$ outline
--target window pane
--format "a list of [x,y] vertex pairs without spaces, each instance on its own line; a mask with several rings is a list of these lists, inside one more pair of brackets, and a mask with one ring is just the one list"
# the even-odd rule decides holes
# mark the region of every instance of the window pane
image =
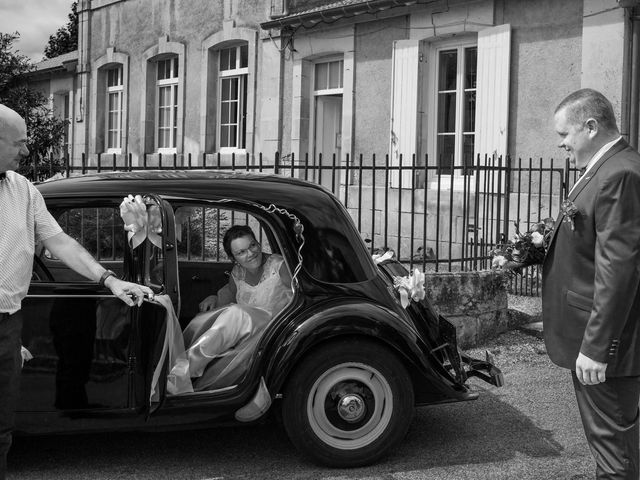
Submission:
[[438,114],[438,133],[455,132],[456,116],[456,93],[439,93]]
[[463,165],[471,168],[475,166],[474,157],[474,152],[475,134],[465,134],[463,137]]
[[221,104],[221,122],[222,124],[226,124],[230,123],[229,120],[229,102],[225,102]]
[[160,87],[159,90],[158,103],[160,107],[161,108],[167,106],[169,101],[169,97],[168,95],[169,91],[169,87]]
[[110,148],[117,148],[116,143],[117,138],[116,136],[116,132],[112,131],[109,131],[108,134],[108,143],[107,147]]
[[158,147],[161,148],[168,148],[169,146],[168,141],[167,130],[162,128],[160,128],[158,134]]
[[222,79],[221,90],[221,100],[225,101],[230,99],[230,79],[226,78],[228,79]]
[[475,124],[476,102],[476,92],[474,91],[464,92],[465,101],[464,106],[464,119],[463,132],[471,132],[475,131]]
[[452,166],[454,165],[455,143],[455,135],[438,135],[437,146],[437,162],[441,169],[441,173],[446,174],[450,174],[452,171]]
[[229,69],[234,69],[238,67],[236,67],[237,57],[237,47],[234,47],[229,49]]
[[107,86],[109,87],[122,86],[122,68],[112,68],[107,71]]
[[166,128],[168,125],[168,119],[167,110],[164,108],[160,108],[158,114],[159,112],[159,117],[158,122],[159,128]]
[[226,147],[230,146],[229,141],[229,127],[224,125],[222,125],[220,131],[221,131],[220,146],[222,147]]
[[172,58],[170,61],[172,68],[172,73],[171,78],[178,78],[178,63],[177,58]]
[[177,143],[177,126],[175,123],[172,130],[173,135],[172,136],[172,141],[171,145],[174,149],[176,147]]
[[477,73],[477,47],[465,49],[465,89],[476,89]]
[[457,50],[452,50],[450,51],[442,51],[440,52],[438,89],[441,91],[446,90],[455,90],[456,88],[457,55]]
[[320,64],[316,64],[315,69],[315,90],[323,90],[328,88],[328,63],[321,63]]
[[237,128],[235,125],[231,125],[230,127],[229,125],[229,146],[233,147],[237,147],[236,142]]
[[245,148],[246,144],[246,113],[247,103],[246,99],[247,85],[247,75],[244,75],[242,79],[242,86],[240,102],[241,102],[242,108],[240,130],[241,128],[240,135],[241,133],[240,144],[237,146],[240,148]]
[[229,123],[236,124],[238,120],[238,114],[237,109],[238,103],[239,102],[235,101],[229,103]]
[[238,79],[237,77],[230,80],[230,88],[229,99],[233,100],[237,100],[238,96]]
[[167,78],[165,69],[166,67],[166,61],[162,60],[157,62],[157,68],[158,72],[157,76],[158,80],[162,80],[166,78]]
[[329,62],[329,88],[342,88],[342,74],[341,76],[343,63],[342,61],[337,61],[335,62]]
[[109,111],[113,111],[117,109],[117,96],[119,96],[115,93],[112,93],[108,95],[108,107]]
[[229,69],[229,49],[224,49],[220,50],[220,68],[219,66],[220,71],[224,71]]
[[240,68],[244,68],[248,67],[248,45],[244,45],[240,47]]

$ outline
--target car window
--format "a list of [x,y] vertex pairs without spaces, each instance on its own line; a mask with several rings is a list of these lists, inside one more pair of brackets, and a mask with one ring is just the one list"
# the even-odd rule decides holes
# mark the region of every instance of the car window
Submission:
[[[86,207],[72,208],[53,212],[54,216],[65,233],[77,241],[105,267],[115,271],[119,275],[123,272],[124,252],[126,241],[126,233],[117,207]],[[73,271],[62,262],[45,249],[40,249],[37,253],[41,262],[34,263],[34,276],[33,281],[46,281],[65,282],[74,281],[87,282],[91,281]],[[42,270],[46,271],[42,275]]]
[[223,244],[223,236],[227,229],[233,225],[249,225],[253,230],[265,253],[273,253],[267,234],[256,217],[242,211],[205,206],[189,205],[175,208],[176,238],[179,260],[184,260],[210,262],[231,262],[224,251]]
[[224,253],[223,242],[224,233],[233,225],[250,225],[265,253],[274,253],[273,244],[268,240],[274,237],[256,217],[243,211],[193,204],[174,206],[175,227],[178,258],[178,270],[180,289],[181,304],[179,319],[183,327],[199,312],[199,303],[209,296],[217,294],[218,290],[226,285],[234,262]]

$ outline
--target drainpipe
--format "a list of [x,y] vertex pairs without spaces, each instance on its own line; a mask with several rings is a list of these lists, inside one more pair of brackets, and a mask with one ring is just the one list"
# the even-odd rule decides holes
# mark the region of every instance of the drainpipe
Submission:
[[629,112],[629,143],[633,148],[638,149],[640,112],[640,91],[640,34],[640,15],[636,15],[634,11],[632,11],[631,19],[632,37],[630,57],[630,93],[629,101],[630,105]]
[[90,18],[91,0],[79,0],[77,10],[79,19],[78,24],[78,52],[77,79],[76,93],[77,97],[76,101],[77,109],[74,115],[75,129],[75,138],[79,152],[87,152],[88,141],[88,126],[89,90],[89,74],[90,70],[89,66],[90,40]]

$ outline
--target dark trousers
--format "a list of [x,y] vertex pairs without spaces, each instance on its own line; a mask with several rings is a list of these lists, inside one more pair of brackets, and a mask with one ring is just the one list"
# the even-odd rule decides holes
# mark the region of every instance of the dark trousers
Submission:
[[638,404],[640,397],[640,376],[628,377],[607,377],[606,382],[595,385],[581,385],[574,371],[572,377],[578,405],[588,443],[596,462],[596,476],[597,480],[612,479],[639,480],[639,432]]
[[6,464],[7,456],[12,440],[11,433],[13,429],[16,404],[19,393],[19,388],[21,365],[21,339],[22,319],[20,311],[13,314],[0,313],[0,480],[4,480],[6,475]]

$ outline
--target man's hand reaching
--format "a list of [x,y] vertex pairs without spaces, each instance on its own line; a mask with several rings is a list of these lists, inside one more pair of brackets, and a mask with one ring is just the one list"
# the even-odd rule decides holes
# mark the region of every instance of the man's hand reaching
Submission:
[[104,285],[111,290],[111,292],[129,306],[142,305],[145,295],[152,301],[154,297],[154,292],[149,287],[121,280],[113,276],[111,276],[105,280]]

